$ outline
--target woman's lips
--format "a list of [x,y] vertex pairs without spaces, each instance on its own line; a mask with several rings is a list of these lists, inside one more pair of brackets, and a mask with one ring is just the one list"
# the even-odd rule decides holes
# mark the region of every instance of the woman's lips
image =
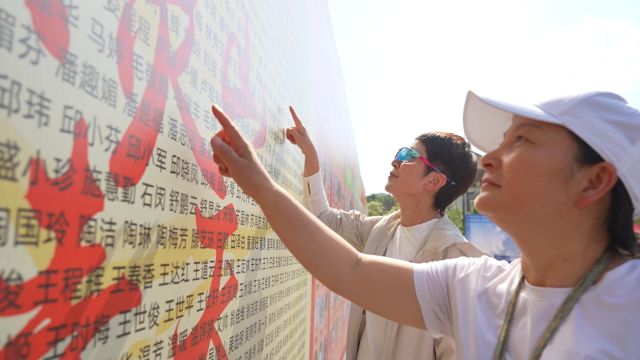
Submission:
[[491,180],[487,178],[482,178],[481,183],[481,189],[493,187],[500,187],[498,184]]

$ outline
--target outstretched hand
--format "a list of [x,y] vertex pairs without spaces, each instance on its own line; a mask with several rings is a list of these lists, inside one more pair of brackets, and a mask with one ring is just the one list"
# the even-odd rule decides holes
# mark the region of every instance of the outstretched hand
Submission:
[[304,155],[309,155],[315,151],[314,145],[310,138],[306,129],[302,124],[302,123],[292,106],[289,107],[294,122],[294,126],[286,128],[285,131],[286,138],[293,144],[298,146]]
[[246,194],[255,199],[260,194],[273,188],[274,184],[267,172],[258,159],[254,149],[249,143],[240,133],[236,127],[223,111],[215,105],[212,105],[212,112],[222,126],[222,130],[215,135],[211,140],[211,145],[214,153],[213,157],[214,161],[218,166],[221,175],[233,178]]
[[[425,325],[415,291],[413,279],[413,266],[408,262],[369,255],[360,254],[340,236],[318,220],[300,204],[286,191],[274,182],[260,163],[254,150],[226,115],[215,104],[211,110],[222,126],[222,130],[211,139],[215,161],[222,175],[232,177],[245,193],[255,199],[260,206],[272,228],[290,251],[310,273],[333,291],[371,311],[397,322],[401,322],[424,329]],[[311,168],[310,156],[305,156],[305,173]],[[292,108],[295,124],[301,126]],[[331,266],[327,266],[327,259],[331,259]],[[294,141],[301,139],[294,137]]]
[[290,127],[285,130],[286,138],[293,144],[297,145],[305,156],[305,161],[303,173],[303,176],[311,176],[319,171],[319,159],[314,145],[310,138],[306,129],[302,124],[294,109],[290,106],[289,108],[294,122],[295,127]]

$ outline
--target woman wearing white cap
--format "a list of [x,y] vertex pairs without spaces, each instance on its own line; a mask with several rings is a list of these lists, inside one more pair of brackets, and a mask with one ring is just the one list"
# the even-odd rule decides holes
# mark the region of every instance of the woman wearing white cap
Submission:
[[[258,202],[276,232],[288,248],[309,271],[332,290],[369,310],[392,320],[454,337],[458,357],[468,359],[538,358],[621,359],[640,355],[640,313],[636,310],[640,300],[640,260],[635,259],[637,248],[631,221],[640,216],[640,113],[614,93],[591,93],[549,101],[533,106],[517,106],[484,98],[469,92],[464,113],[465,131],[471,143],[487,153],[481,162],[486,172],[475,207],[510,234],[521,250],[522,258],[508,263],[489,258],[463,258],[423,264],[415,264],[359,253],[320,222],[270,179],[252,149],[222,112],[214,106],[214,113],[224,128],[224,142],[217,137],[213,139],[214,157],[222,173],[233,177],[246,193]],[[334,263],[327,267],[329,257]]]

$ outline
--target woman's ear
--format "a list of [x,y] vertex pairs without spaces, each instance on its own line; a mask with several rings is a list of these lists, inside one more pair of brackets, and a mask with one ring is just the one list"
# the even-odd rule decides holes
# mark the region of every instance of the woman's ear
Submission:
[[584,177],[581,180],[581,188],[575,205],[579,208],[586,208],[606,197],[606,196],[616,183],[618,179],[616,170],[612,163],[603,161],[596,164],[585,166],[580,172],[579,176]]
[[447,181],[446,177],[443,173],[435,171],[431,171],[428,175],[423,178],[423,189],[430,192],[437,192],[441,188],[446,185]]

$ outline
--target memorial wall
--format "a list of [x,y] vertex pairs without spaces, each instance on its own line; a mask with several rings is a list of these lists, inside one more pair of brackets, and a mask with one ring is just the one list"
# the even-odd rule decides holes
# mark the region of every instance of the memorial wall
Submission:
[[345,345],[348,303],[311,278],[279,240],[258,206],[231,181],[220,176],[213,162],[209,140],[220,128],[209,110],[212,103],[220,104],[254,145],[269,174],[297,198],[301,199],[302,154],[284,139],[284,128],[293,125],[287,106],[294,106],[317,143],[328,197],[334,207],[365,209],[365,197],[359,173],[353,134],[326,0],[231,1],[227,0],[13,0],[0,3],[0,359],[42,358],[151,359],[342,359]]

